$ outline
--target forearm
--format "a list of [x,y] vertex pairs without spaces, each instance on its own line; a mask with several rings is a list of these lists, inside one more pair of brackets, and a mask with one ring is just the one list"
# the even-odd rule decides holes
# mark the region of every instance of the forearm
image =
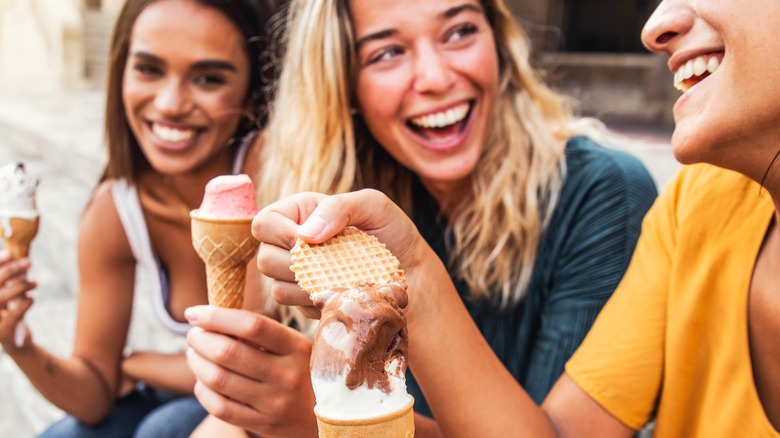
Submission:
[[[410,341],[410,364],[432,410],[444,436],[510,436],[518,430],[528,431],[529,436],[554,436],[552,425],[544,413],[523,390],[494,354],[467,312],[441,263],[434,257],[427,257],[424,264],[406,272],[410,293],[410,308],[408,312]],[[427,266],[434,263],[440,266]]]
[[122,362],[122,371],[126,376],[138,381],[142,381],[152,387],[182,395],[192,395],[195,382],[194,375],[187,365],[184,354],[165,354],[150,352],[136,352]]
[[107,415],[114,403],[114,392],[105,377],[92,365],[84,359],[74,358],[67,359],[56,357],[33,342],[29,342],[23,349],[6,351],[38,391],[54,405],[83,422],[90,424],[97,423]]
[[420,414],[415,413],[414,419],[415,427],[415,438],[441,438],[443,436],[435,420]]

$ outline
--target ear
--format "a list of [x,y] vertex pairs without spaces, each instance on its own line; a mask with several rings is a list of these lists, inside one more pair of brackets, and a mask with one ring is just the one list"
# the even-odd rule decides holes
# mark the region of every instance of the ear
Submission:
[[337,292],[330,290],[315,293],[310,296],[316,308],[321,311],[328,303],[339,295]]

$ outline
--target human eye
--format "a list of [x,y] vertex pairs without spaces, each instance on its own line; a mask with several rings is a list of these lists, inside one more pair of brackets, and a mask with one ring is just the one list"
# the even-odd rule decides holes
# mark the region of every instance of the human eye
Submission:
[[137,62],[133,64],[133,70],[139,75],[143,77],[153,78],[162,75],[162,70],[156,65],[146,62]]
[[389,61],[404,53],[403,50],[400,46],[390,46],[377,51],[371,54],[368,58],[367,64],[372,64]]
[[446,38],[448,42],[457,42],[461,41],[465,39],[469,36],[477,32],[478,29],[476,25],[468,23],[466,24],[458,25],[448,33]]
[[227,82],[226,78],[222,75],[218,74],[201,74],[194,77],[193,82],[197,85],[205,87],[214,87],[225,84]]

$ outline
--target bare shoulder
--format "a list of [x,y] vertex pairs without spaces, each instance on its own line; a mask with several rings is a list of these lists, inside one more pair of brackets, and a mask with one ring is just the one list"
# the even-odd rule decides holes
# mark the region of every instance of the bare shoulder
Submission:
[[104,256],[111,255],[118,257],[132,257],[132,253],[120,218],[115,206],[111,188],[113,181],[103,181],[95,190],[81,217],[79,232],[79,252],[89,248],[89,253],[98,253]]

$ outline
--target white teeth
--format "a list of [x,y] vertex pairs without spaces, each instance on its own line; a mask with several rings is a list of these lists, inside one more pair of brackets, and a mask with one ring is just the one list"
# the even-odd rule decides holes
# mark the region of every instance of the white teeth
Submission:
[[703,75],[707,76],[717,70],[720,64],[718,57],[714,56],[709,57],[705,56],[700,56],[693,59],[689,60],[674,73],[674,84],[675,88],[683,92],[687,91],[692,86],[686,83],[687,80],[694,77],[698,77]]
[[713,73],[719,67],[720,63],[720,62],[717,57],[712,57],[708,60],[707,65],[707,70],[709,73]]
[[700,57],[695,59],[693,63],[693,74],[697,76],[699,76],[703,74],[703,73],[707,71],[707,66],[705,60]]
[[440,128],[454,124],[463,120],[469,111],[469,104],[465,103],[458,106],[442,112],[416,117],[411,119],[411,123],[422,128]]
[[684,66],[684,75],[683,75],[685,79],[689,78],[693,76],[693,62],[689,61]]
[[162,140],[170,142],[179,142],[188,140],[192,138],[195,134],[195,130],[187,129],[189,130],[184,130],[172,128],[153,123],[152,128],[153,133]]

